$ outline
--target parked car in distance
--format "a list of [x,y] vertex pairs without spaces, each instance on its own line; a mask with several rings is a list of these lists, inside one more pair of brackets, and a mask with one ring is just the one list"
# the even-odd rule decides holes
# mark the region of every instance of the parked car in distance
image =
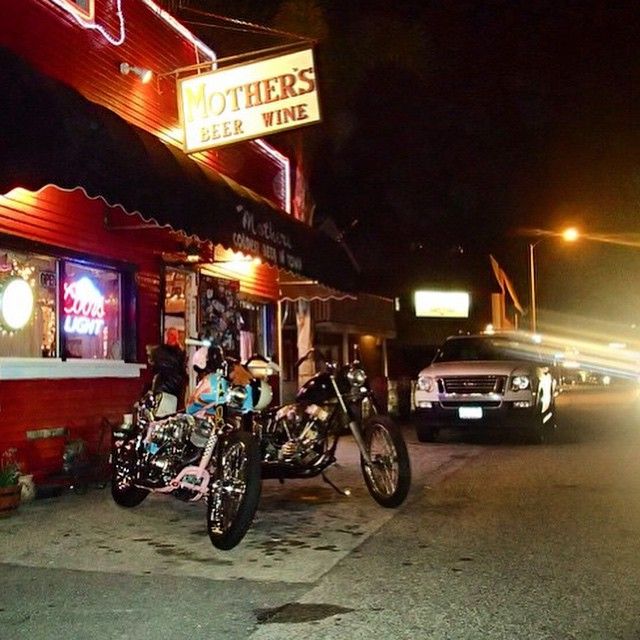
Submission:
[[448,337],[438,350],[431,363],[419,373],[414,393],[415,419],[417,437],[422,442],[433,441],[443,427],[467,428],[476,426],[497,427],[523,431],[531,442],[540,443],[546,441],[555,429],[555,394],[556,386],[553,363],[548,361],[529,334],[522,334],[517,333],[465,335]]

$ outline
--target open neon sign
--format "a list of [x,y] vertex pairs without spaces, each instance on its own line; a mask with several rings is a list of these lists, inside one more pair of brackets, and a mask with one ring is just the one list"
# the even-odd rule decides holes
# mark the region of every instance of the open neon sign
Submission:
[[64,311],[65,315],[64,328],[65,332],[71,334],[98,335],[104,325],[105,309],[105,301],[104,297],[89,278],[83,277],[78,280],[64,283]]

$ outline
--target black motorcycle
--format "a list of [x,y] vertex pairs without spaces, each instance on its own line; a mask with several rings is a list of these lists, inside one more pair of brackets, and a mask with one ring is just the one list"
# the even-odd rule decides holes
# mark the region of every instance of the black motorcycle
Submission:
[[[262,477],[280,479],[312,477],[322,474],[324,480],[337,490],[341,491],[323,472],[336,461],[336,449],[341,436],[350,432],[359,448],[361,467],[366,485],[372,497],[382,506],[392,508],[402,504],[408,493],[411,481],[410,463],[406,445],[400,430],[390,417],[380,413],[365,372],[357,359],[345,366],[338,366],[325,360],[317,350],[311,349],[295,366],[313,357],[319,370],[299,389],[294,403],[252,414],[253,420],[252,429],[260,444],[262,463]],[[257,378],[261,375],[255,371],[270,371],[263,358],[254,357],[245,365]]]
[[245,412],[253,407],[254,392],[245,379],[238,382],[233,366],[218,349],[206,341],[190,339],[188,343],[201,346],[194,365],[200,379],[184,410],[177,411],[178,398],[183,397],[186,385],[185,358],[180,349],[163,345],[149,355],[154,374],[152,387],[135,406],[131,421],[123,425],[113,433],[112,460],[113,464],[112,495],[117,504],[124,507],[136,507],[152,492],[172,495],[182,500],[191,502],[207,498],[207,529],[212,544],[219,549],[228,550],[240,543],[250,526],[257,508],[261,491],[260,460],[256,441],[250,434],[238,429],[229,412]]

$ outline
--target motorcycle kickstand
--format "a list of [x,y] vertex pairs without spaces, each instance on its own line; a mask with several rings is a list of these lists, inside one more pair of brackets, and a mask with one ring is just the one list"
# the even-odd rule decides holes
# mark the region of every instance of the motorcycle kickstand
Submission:
[[328,484],[338,493],[346,497],[351,497],[351,490],[347,488],[343,490],[334,483],[328,478],[324,472],[320,475],[322,475],[323,481]]

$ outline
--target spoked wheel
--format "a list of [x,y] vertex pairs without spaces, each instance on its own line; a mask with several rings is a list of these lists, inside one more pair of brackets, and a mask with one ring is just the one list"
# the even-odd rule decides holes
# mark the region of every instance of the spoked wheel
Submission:
[[132,479],[135,457],[134,452],[130,450],[128,444],[113,449],[113,469],[111,481],[111,491],[113,499],[118,505],[129,508],[139,505],[147,496],[149,492],[147,490],[133,486]]
[[243,431],[233,431],[224,437],[220,445],[215,472],[210,483],[207,508],[207,530],[212,543],[217,549],[230,550],[239,543],[248,531],[258,506],[261,490],[261,464],[257,442],[251,434]]
[[384,507],[393,508],[402,504],[408,494],[411,481],[410,463],[407,448],[399,428],[388,416],[372,415],[365,422],[363,426],[363,436],[366,448],[372,462],[368,465],[361,455],[361,466],[365,482],[370,493],[375,500]]

